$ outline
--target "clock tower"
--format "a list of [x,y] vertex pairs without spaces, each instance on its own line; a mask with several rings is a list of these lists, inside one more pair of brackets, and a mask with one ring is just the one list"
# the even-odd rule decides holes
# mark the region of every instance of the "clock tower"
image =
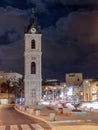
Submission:
[[42,56],[41,47],[41,39],[42,35],[40,31],[40,27],[37,25],[34,13],[34,10],[32,10],[32,16],[29,22],[29,25],[26,27],[25,32],[25,50],[24,55],[25,65],[24,70],[25,68],[24,77],[24,81],[25,93],[24,91],[25,99],[25,105],[33,105],[39,102],[41,98],[42,85],[42,81],[41,64],[41,54]]

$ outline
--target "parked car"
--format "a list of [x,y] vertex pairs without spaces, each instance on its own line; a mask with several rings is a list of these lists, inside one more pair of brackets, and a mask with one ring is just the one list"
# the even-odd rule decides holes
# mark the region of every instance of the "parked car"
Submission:
[[62,113],[63,111],[63,105],[59,103],[55,105],[54,106],[54,110],[58,113]]
[[73,104],[69,103],[68,104],[67,102],[66,107],[71,110],[75,109],[75,106]]
[[43,100],[39,103],[45,105],[49,105],[49,101],[47,100]]
[[55,104],[54,107],[59,109],[64,107],[63,106],[63,105],[59,103],[57,104]]

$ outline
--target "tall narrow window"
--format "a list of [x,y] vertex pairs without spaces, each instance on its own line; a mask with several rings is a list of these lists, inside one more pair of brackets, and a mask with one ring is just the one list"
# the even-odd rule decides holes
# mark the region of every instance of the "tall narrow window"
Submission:
[[31,42],[31,48],[34,49],[35,49],[35,42],[34,38]]
[[35,74],[36,72],[36,64],[37,63],[33,62],[31,64],[31,74]]

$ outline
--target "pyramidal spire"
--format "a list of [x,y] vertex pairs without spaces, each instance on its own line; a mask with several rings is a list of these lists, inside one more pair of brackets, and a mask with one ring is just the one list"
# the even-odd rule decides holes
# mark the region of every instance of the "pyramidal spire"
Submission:
[[35,12],[34,8],[32,8],[32,13],[29,23],[30,24],[26,27],[25,32],[28,33],[29,33],[29,31],[32,27],[36,28],[38,34],[39,32],[40,34],[40,26],[38,26],[36,21]]

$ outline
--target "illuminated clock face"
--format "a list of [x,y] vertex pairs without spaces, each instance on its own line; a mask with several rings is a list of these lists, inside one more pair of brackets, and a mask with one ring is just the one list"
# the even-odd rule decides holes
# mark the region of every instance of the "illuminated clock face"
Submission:
[[35,28],[31,28],[31,33],[35,33],[36,31],[36,29]]

